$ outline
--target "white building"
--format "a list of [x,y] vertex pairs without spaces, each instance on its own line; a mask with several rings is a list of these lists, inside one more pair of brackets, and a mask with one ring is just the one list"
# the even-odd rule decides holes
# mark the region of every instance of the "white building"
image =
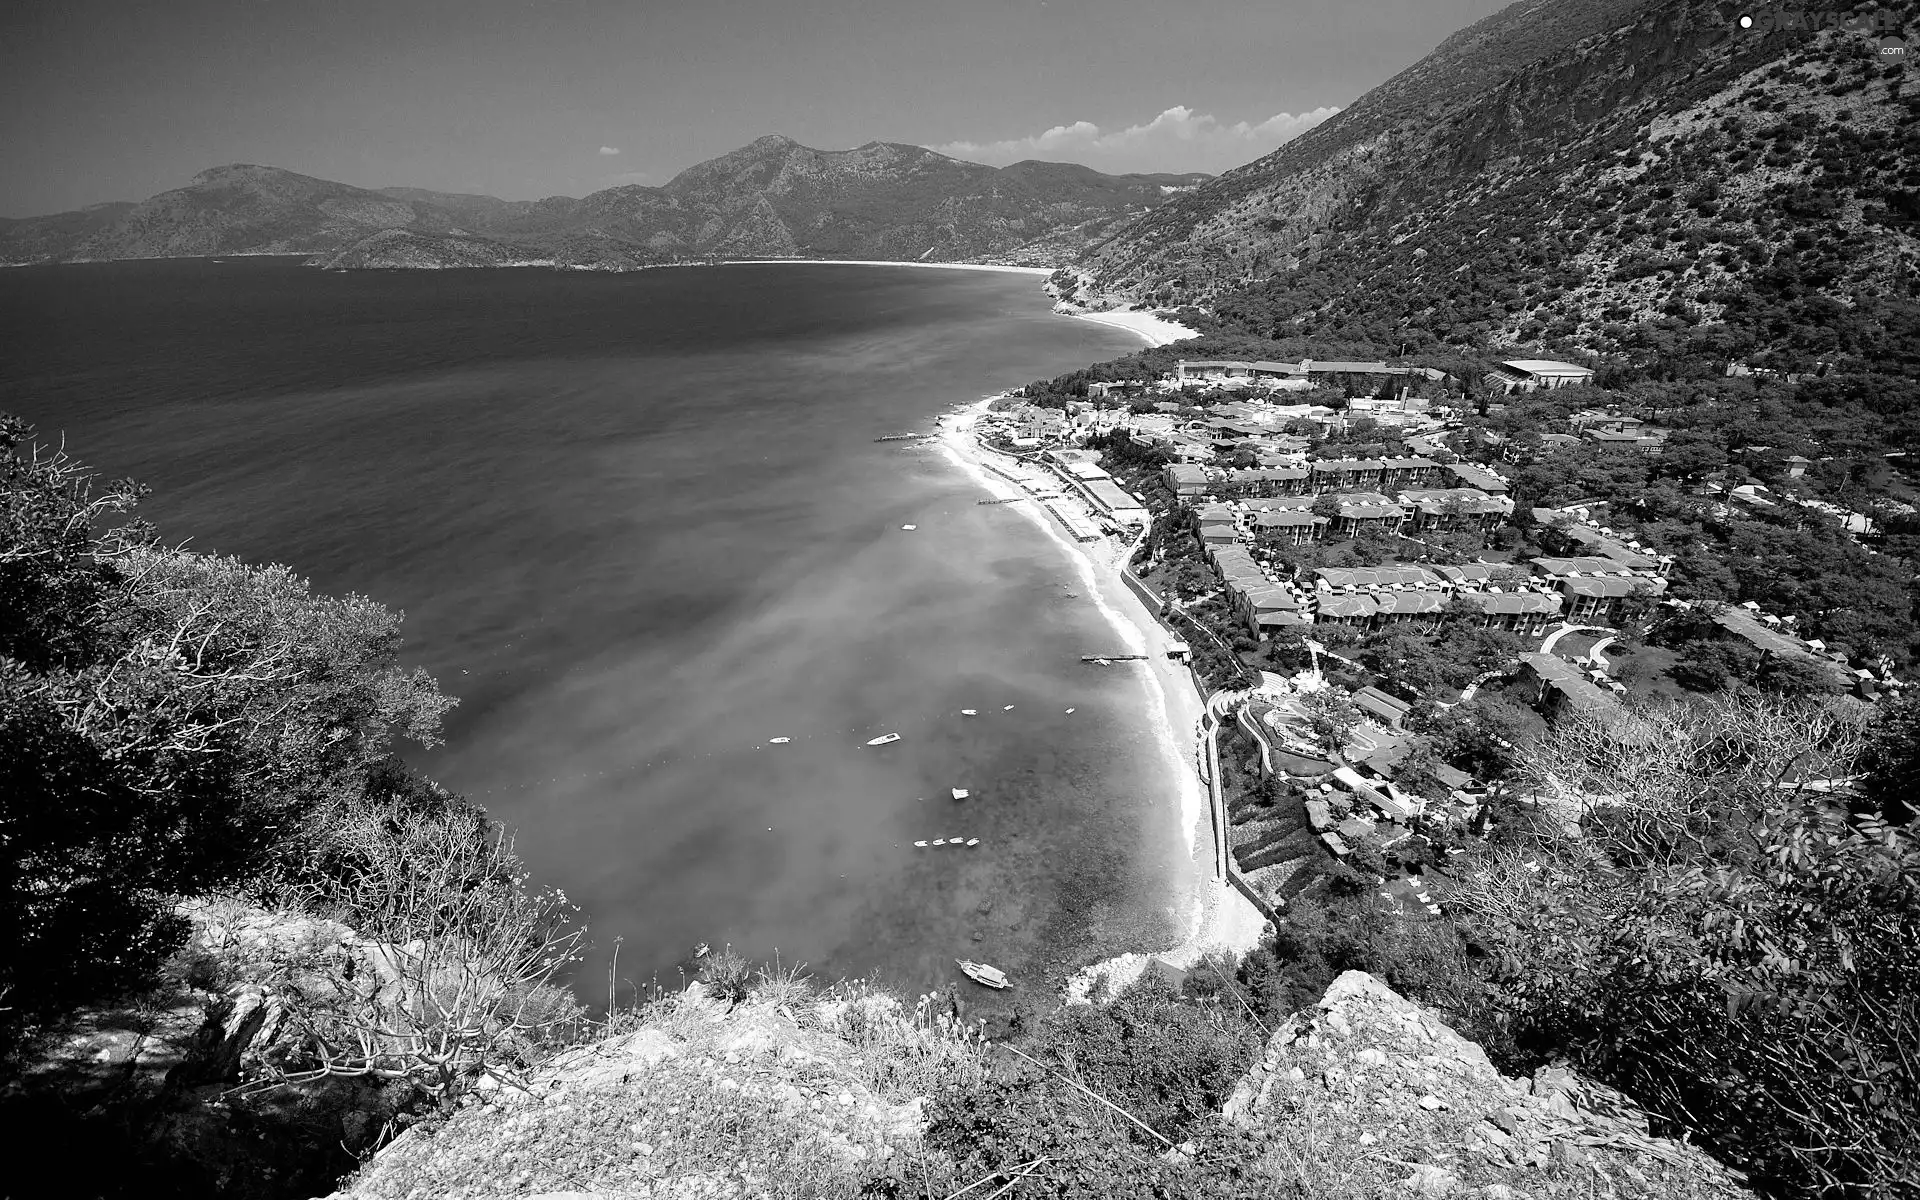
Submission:
[[1514,360],[1501,363],[1483,379],[1491,387],[1499,387],[1506,395],[1518,391],[1550,390],[1590,384],[1594,373],[1591,369],[1552,360]]

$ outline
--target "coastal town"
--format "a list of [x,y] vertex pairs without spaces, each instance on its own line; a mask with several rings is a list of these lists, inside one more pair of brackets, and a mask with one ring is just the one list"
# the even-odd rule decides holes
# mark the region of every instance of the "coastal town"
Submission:
[[[1586,366],[1540,359],[1509,360],[1471,381],[1413,363],[1178,359],[1155,378],[1084,382],[1084,396],[1031,387],[995,399],[967,422],[977,464],[1014,491],[993,503],[1028,501],[1143,604],[1154,624],[1152,658],[1172,701],[1194,701],[1192,764],[1207,793],[1207,817],[1196,824],[1195,857],[1266,922],[1313,888],[1371,892],[1409,921],[1441,916],[1430,879],[1517,804],[1577,830],[1580,814],[1606,798],[1523,787],[1511,771],[1514,743],[1566,719],[1598,721],[1627,741],[1637,736],[1632,702],[1723,686],[1732,672],[1782,693],[1844,695],[1869,705],[1898,697],[1905,684],[1890,659],[1827,644],[1804,629],[1801,614],[1674,595],[1674,554],[1662,551],[1618,495],[1543,504],[1519,493],[1526,464],[1556,453],[1658,461],[1673,431],[1608,401]],[[1812,460],[1789,454],[1771,464],[1777,485],[1736,481],[1736,472],[1702,473],[1689,490],[1716,513],[1796,510],[1851,539],[1873,530],[1873,517],[1832,504],[1800,485]],[[1526,438],[1501,436],[1487,419],[1522,404],[1555,424]],[[1209,910],[1202,933],[1230,942],[1231,915]]]

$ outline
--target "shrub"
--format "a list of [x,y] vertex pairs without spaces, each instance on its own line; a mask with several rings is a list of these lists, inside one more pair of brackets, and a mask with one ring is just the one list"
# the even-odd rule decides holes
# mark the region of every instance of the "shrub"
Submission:
[[736,1003],[745,999],[752,989],[754,970],[750,963],[742,956],[732,951],[730,946],[721,951],[707,956],[700,969],[700,978],[712,995],[720,999]]
[[7,852],[0,878],[0,987],[13,1022],[51,1017],[78,1003],[143,987],[186,930],[170,913],[171,898],[248,879],[301,829],[303,815],[327,796],[356,793],[387,761],[396,735],[431,745],[447,701],[423,673],[398,668],[398,617],[365,598],[318,598],[288,569],[160,548],[150,528],[137,521],[104,528],[132,511],[143,491],[127,481],[100,488],[82,462],[34,444],[29,425],[0,416],[0,765],[0,840]]

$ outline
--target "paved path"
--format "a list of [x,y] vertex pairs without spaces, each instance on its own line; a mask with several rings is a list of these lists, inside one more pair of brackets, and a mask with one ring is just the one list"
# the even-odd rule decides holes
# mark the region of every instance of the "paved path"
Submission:
[[1551,653],[1554,645],[1563,637],[1569,634],[1579,632],[1592,632],[1610,635],[1617,635],[1618,631],[1609,627],[1578,625],[1565,625],[1550,632],[1539,647],[1539,653]]

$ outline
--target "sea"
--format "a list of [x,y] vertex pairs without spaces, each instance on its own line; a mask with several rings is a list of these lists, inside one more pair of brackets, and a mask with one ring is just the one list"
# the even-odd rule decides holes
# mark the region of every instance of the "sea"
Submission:
[[[1132,334],[1052,314],[1035,275],[852,265],[733,265],[608,274],[536,270],[324,272],[284,257],[62,265],[0,271],[0,404],[109,476],[132,476],[153,488],[142,510],[171,542],[293,568],[326,594],[361,593],[405,614],[403,655],[458,699],[438,749],[404,748],[422,772],[482,805],[511,832],[536,884],[562,890],[589,920],[590,947],[573,980],[586,1000],[625,1002],[684,984],[700,943],[827,980],[866,978],[910,995],[959,989],[981,1014],[1043,1007],[1065,974],[1110,954],[1172,945],[1190,864],[1138,674],[1079,662],[1118,645],[1064,549],[1013,505],[982,506],[979,487],[928,443],[874,439],[931,430],[936,416],[989,394],[1135,348]],[[992,995],[958,977],[960,957],[999,965],[1017,986]]]

